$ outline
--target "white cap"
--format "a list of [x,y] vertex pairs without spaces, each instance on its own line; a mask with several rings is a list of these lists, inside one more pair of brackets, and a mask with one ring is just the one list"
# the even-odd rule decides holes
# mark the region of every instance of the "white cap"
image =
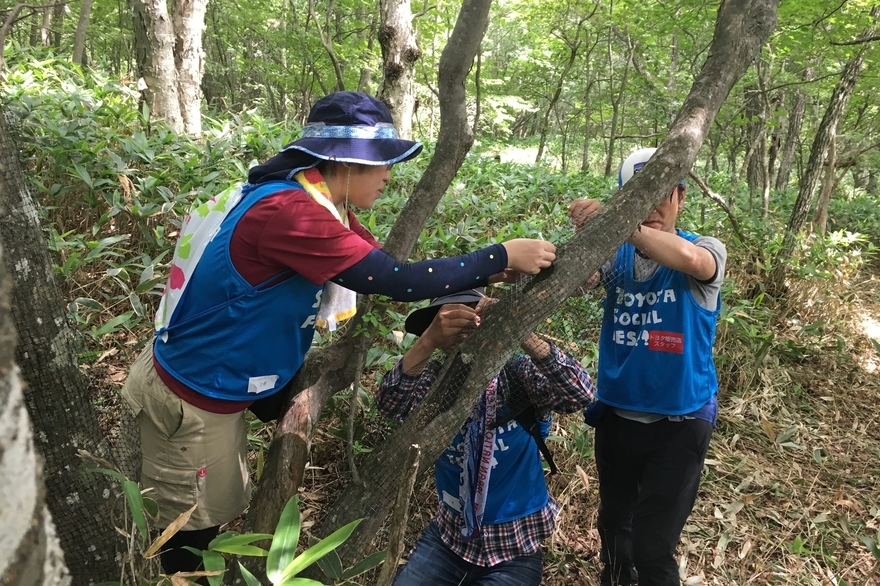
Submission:
[[[651,147],[639,149],[635,151],[626,158],[620,168],[618,179],[619,187],[621,187],[632,178],[632,176],[642,168],[658,149]],[[679,186],[684,186],[684,181],[679,182]]]
[[626,158],[621,166],[618,179],[619,187],[621,187],[632,178],[633,175],[644,166],[657,150],[656,148],[642,148],[632,153]]

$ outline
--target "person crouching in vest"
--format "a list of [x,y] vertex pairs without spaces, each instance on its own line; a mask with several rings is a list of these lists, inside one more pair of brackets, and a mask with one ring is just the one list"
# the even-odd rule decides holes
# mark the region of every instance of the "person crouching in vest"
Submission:
[[537,240],[516,239],[452,258],[402,264],[384,251],[374,237],[359,223],[351,208],[370,209],[390,182],[392,166],[415,157],[422,149],[421,143],[398,138],[389,109],[379,100],[363,93],[342,91],[320,98],[311,109],[301,136],[266,162],[250,169],[247,183],[236,185],[198,205],[183,223],[155,324],[155,337],[136,360],[121,393],[139,418],[142,454],[141,484],[158,504],[160,530],[195,506],[185,526],[165,544],[160,560],[166,574],[197,570],[202,558],[183,548],[206,549],[221,525],[238,518],[250,501],[245,411],[249,409],[264,421],[278,417],[285,395],[310,346],[316,325],[331,329],[355,313],[356,293],[383,294],[402,301],[419,300],[484,284],[509,269],[534,275],[555,259],[553,244]]
[[[583,408],[593,400],[593,383],[579,362],[533,333],[520,344],[525,354],[510,359],[480,397],[473,413],[435,464],[435,479],[439,503],[437,515],[427,526],[406,563],[395,578],[394,586],[505,584],[515,586],[540,585],[543,559],[540,544],[554,531],[558,505],[548,493],[540,453],[549,454],[544,443],[551,423],[550,412],[569,413]],[[377,392],[377,405],[381,413],[398,422],[405,420],[430,389],[443,365],[442,353],[451,353],[480,322],[480,312],[490,301],[479,288],[433,300],[428,307],[413,311],[404,322],[406,331],[420,336],[413,346],[384,377]]]
[[[601,540],[602,586],[680,586],[678,566],[674,557],[682,529],[695,503],[703,464],[718,411],[717,382],[712,350],[721,302],[720,295],[727,255],[721,241],[676,229],[676,220],[686,198],[683,181],[656,207],[610,261],[602,267],[598,281],[605,284],[604,313],[600,336],[596,402],[585,414],[586,421],[596,427],[595,448],[600,497],[598,527]],[[657,149],[649,148],[634,151],[621,165],[619,180],[621,188],[650,158]],[[572,203],[568,213],[579,230],[599,210],[598,201],[583,199]]]

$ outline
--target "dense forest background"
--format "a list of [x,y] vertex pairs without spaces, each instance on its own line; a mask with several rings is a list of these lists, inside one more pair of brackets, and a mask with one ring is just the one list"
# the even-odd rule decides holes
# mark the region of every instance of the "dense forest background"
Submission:
[[[445,91],[437,72],[464,5],[454,2],[275,0],[191,2],[83,0],[79,3],[48,2],[4,6],[1,104],[14,145],[0,141],[18,159],[51,274],[38,279],[41,289],[57,289],[57,313],[15,311],[27,296],[13,289],[12,306],[19,337],[45,323],[68,324],[71,332],[38,335],[35,343],[57,351],[59,339],[72,335],[73,384],[33,384],[28,376],[35,350],[17,352],[39,447],[45,454],[71,434],[58,411],[41,420],[33,405],[63,402],[78,392],[99,434],[113,438],[119,407],[117,394],[133,358],[147,340],[181,218],[193,204],[218,193],[296,136],[313,101],[332,90],[357,89],[386,99],[402,132],[426,143],[425,155],[394,169],[394,181],[376,208],[358,215],[383,242],[441,143]],[[681,575],[686,584],[874,584],[880,559],[877,406],[880,395],[880,287],[876,247],[880,241],[880,117],[876,15],[870,2],[792,0],[779,5],[777,27],[715,117],[692,170],[682,227],[722,238],[731,254],[715,355],[720,377],[721,414],[704,475],[702,492],[681,544]],[[492,4],[488,27],[466,71],[464,109],[475,142],[421,232],[411,258],[439,257],[519,235],[564,243],[575,233],[564,213],[573,197],[611,198],[617,188],[616,167],[633,148],[660,144],[707,57],[718,10],[717,2],[504,0]],[[357,384],[329,396],[298,486],[306,533],[320,519],[362,462],[393,431],[374,410],[370,390],[413,340],[401,333],[407,305],[381,302],[363,320],[373,341],[362,357]],[[548,584],[597,584],[596,485],[589,430],[574,416],[555,422],[552,446],[562,472],[549,482],[563,509],[559,529],[545,547]],[[121,494],[107,517],[84,517],[121,552],[102,569],[77,562],[75,522],[66,526],[52,506],[54,474],[70,482],[48,453],[47,495],[76,583],[117,579],[130,585],[156,579],[157,567],[140,563],[148,515],[137,515],[128,479],[105,474],[107,494]],[[599,315],[596,295],[567,300],[539,327],[594,370]],[[410,546],[436,506],[429,474],[417,481],[405,539]],[[268,466],[274,428],[254,421],[251,440],[255,478]],[[16,255],[5,231],[2,254],[17,288],[31,269]],[[329,348],[344,335],[316,336],[316,348]],[[3,183],[2,210],[15,209],[9,184]],[[370,547],[384,549],[387,527]],[[369,572],[351,580],[377,583]],[[81,506],[60,497],[61,506]]]

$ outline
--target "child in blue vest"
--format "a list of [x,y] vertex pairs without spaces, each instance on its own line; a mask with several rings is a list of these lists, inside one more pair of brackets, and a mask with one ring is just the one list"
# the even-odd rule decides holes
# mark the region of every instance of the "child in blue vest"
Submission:
[[250,502],[245,412],[249,408],[265,420],[277,417],[281,396],[303,362],[317,324],[331,328],[354,313],[355,293],[379,293],[404,301],[424,299],[481,285],[508,269],[534,274],[554,261],[554,246],[542,241],[517,239],[461,256],[409,264],[395,261],[357,220],[351,208],[369,209],[380,197],[391,177],[392,165],[414,158],[422,149],[421,143],[398,138],[389,109],[378,99],[356,92],[336,92],[318,100],[311,109],[303,135],[265,163],[249,170],[248,183],[231,188],[195,208],[183,224],[156,322],[156,337],[134,363],[122,393],[139,420],[143,461],[141,482],[159,506],[160,529],[196,505],[186,525],[166,545],[160,560],[166,573],[195,570],[202,560],[182,547],[205,549],[222,524],[237,518]]
[[[559,508],[548,492],[539,450],[550,429],[550,411],[566,413],[582,409],[593,399],[593,387],[588,374],[577,361],[561,352],[556,346],[532,334],[521,343],[524,354],[511,359],[484,392],[475,411],[434,465],[439,504],[437,516],[430,522],[395,581],[394,586],[470,586],[496,584],[514,586],[540,585],[542,570],[541,542],[552,534]],[[451,353],[479,321],[479,313],[487,301],[480,288],[436,299],[428,306],[407,316],[405,331],[421,336],[383,380],[376,395],[380,412],[397,421],[403,421],[422,400],[439,373],[443,360],[431,357],[437,349]],[[531,425],[520,415],[528,404]]]
[[[599,279],[606,287],[597,376],[597,403],[586,412],[588,422],[596,426],[595,450],[600,492],[598,528],[602,544],[602,586],[680,586],[678,567],[674,557],[681,532],[696,500],[701,471],[717,414],[717,381],[712,354],[727,252],[721,241],[676,229],[676,219],[686,200],[683,181],[664,199],[601,270]],[[657,149],[648,148],[635,151],[624,161],[618,178],[621,188],[650,158]],[[585,199],[571,203],[569,215],[579,229],[600,210],[597,201]]]

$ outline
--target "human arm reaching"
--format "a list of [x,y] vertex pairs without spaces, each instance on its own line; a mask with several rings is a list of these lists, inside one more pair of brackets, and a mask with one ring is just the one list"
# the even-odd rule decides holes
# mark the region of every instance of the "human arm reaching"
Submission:
[[378,409],[384,415],[396,421],[403,421],[422,400],[432,385],[442,365],[438,362],[429,360],[436,349],[441,348],[451,350],[466,332],[471,330],[479,321],[476,310],[466,305],[458,304],[448,304],[441,307],[429,326],[397,364],[385,374],[376,395]]
[[543,268],[549,267],[555,258],[555,245],[546,241],[527,239],[516,239],[493,245],[473,253],[446,258],[409,263],[401,263],[380,249],[372,249],[363,259],[329,279],[343,286],[361,293],[388,295],[400,301],[411,301],[439,296],[488,284],[491,276],[504,272],[509,268],[520,273],[536,274]]

